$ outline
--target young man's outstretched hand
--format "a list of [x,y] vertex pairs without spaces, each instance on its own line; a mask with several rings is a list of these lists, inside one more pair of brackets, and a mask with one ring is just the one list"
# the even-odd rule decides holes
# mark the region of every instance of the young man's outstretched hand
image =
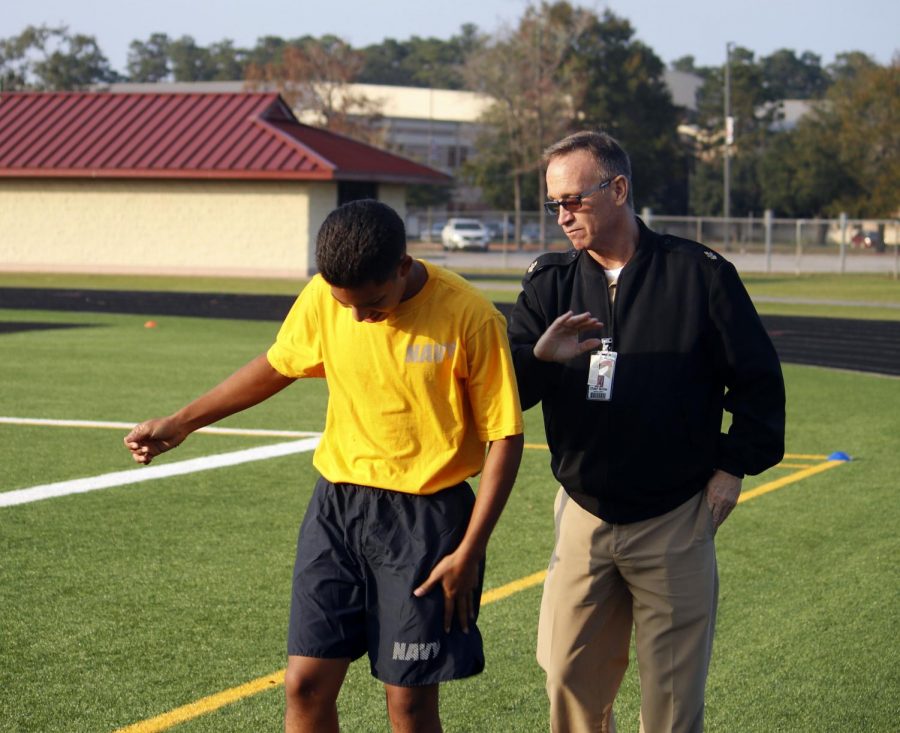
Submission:
[[183,430],[179,430],[176,421],[171,418],[158,418],[143,422],[135,426],[124,439],[125,446],[131,452],[133,460],[142,464],[149,464],[155,456],[176,447],[186,438],[189,433]]
[[295,380],[280,374],[269,364],[265,352],[246,364],[209,391],[169,417],[152,419],[141,423],[134,427],[124,439],[124,443],[135,461],[147,465],[158,455],[178,446],[194,431],[235,413],[256,405],[285,388]]

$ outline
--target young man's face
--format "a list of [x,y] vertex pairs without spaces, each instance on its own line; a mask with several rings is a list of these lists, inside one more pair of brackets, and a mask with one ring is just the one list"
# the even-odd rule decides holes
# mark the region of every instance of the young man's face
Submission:
[[371,281],[354,288],[343,288],[331,286],[332,296],[344,307],[351,309],[354,319],[358,322],[375,323],[385,320],[390,314],[404,299],[407,287],[407,278],[413,260],[407,255],[401,262],[392,278],[380,283]]

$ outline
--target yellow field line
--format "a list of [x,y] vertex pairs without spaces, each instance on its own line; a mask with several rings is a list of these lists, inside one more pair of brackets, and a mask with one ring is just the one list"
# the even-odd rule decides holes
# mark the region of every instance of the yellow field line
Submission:
[[284,670],[261,677],[241,685],[201,699],[187,705],[177,708],[162,715],[119,729],[116,733],[153,733],[166,730],[178,724],[201,716],[233,702],[279,686],[284,683]]
[[505,585],[483,592],[481,599],[481,606],[487,605],[539,584],[543,582],[547,571],[539,571],[530,575],[511,582]]
[[795,482],[823,472],[844,464],[847,461],[835,460],[830,460],[795,472],[784,477],[767,483],[747,492],[743,492],[739,498],[738,503],[744,502],[773,491]]
[[[246,683],[198,700],[153,718],[118,729],[113,733],[159,733],[176,725],[212,712],[226,705],[279,686],[284,683],[285,669],[272,674],[257,678]],[[738,503],[750,500],[793,483],[841,465],[846,462],[832,460],[805,468],[782,478],[769,482],[741,495]],[[546,571],[542,570],[504,585],[484,592],[481,599],[481,605],[485,606],[542,583],[546,575]]]

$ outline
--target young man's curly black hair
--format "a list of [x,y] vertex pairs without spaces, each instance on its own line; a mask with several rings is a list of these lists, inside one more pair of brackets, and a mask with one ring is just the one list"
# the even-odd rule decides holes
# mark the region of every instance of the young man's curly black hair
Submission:
[[404,223],[400,217],[391,207],[372,199],[364,199],[350,202],[339,207],[330,213],[318,232],[316,248],[316,265],[323,278],[331,285],[342,288],[355,288],[371,282],[382,283],[394,277],[403,257],[406,253],[406,236]]

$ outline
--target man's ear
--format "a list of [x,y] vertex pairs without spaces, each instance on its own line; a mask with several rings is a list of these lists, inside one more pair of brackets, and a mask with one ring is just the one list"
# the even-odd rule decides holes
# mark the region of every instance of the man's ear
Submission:
[[413,258],[408,254],[404,254],[400,262],[398,270],[398,275],[402,277],[406,277],[409,273],[413,263]]
[[615,199],[615,204],[618,206],[626,205],[628,203],[629,195],[630,182],[624,175],[618,175],[613,181],[611,185]]

